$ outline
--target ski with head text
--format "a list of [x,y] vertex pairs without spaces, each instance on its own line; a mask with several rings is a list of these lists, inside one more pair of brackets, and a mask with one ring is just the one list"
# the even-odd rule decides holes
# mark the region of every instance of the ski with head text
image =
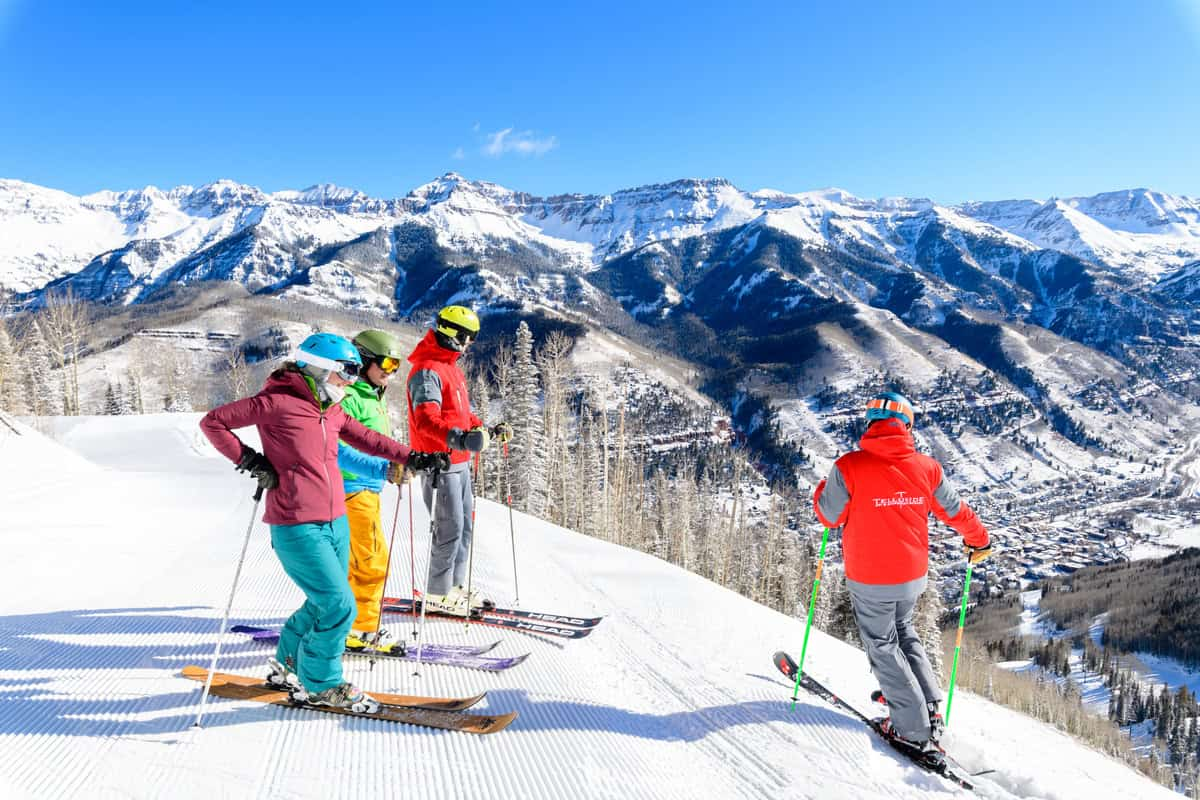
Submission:
[[[462,701],[437,698],[401,698],[410,701],[424,701],[418,704],[388,704],[384,699],[398,696],[369,693],[382,704],[378,711],[368,713],[337,707],[316,705],[293,699],[287,692],[268,687],[259,679],[247,676],[213,673],[210,695],[237,700],[248,700],[275,705],[411,725],[476,734],[488,734],[504,729],[518,716],[516,712],[492,715],[469,713],[438,706],[437,703],[466,702],[477,698],[468,698]],[[208,677],[208,671],[198,665],[184,668],[183,676],[203,683]]]
[[[880,720],[874,720],[869,718],[834,692],[811,677],[808,673],[804,673],[798,686],[811,694],[815,695],[835,707],[851,714],[862,722],[889,745],[894,751],[908,760],[921,769],[940,776],[968,790],[974,790],[974,785],[965,777],[949,765],[948,758],[944,756],[940,761],[932,761],[885,732],[880,726]],[[785,652],[776,652],[773,660],[778,670],[794,684],[799,669],[797,663]]]
[[[509,657],[491,657],[480,655],[496,646],[499,642],[484,646],[429,644],[424,645],[421,660],[424,663],[490,671],[501,671],[517,666],[528,658],[528,654]],[[358,649],[346,648],[344,655],[349,656],[396,660],[417,661],[417,646],[400,642],[391,650]],[[278,641],[278,630],[244,625],[237,625],[229,629],[233,632],[248,635],[258,642],[273,643]]]
[[[469,624],[475,624],[502,628],[532,635],[544,639],[557,640],[581,639],[591,634],[594,628],[575,628],[548,624],[534,620],[500,616],[484,613],[469,617],[464,617],[432,611],[428,611],[426,616],[443,621],[448,620]],[[420,616],[420,604],[415,607],[409,599],[392,605],[385,601],[381,611],[412,616]]]
[[[485,606],[475,612],[477,616],[506,617],[510,618],[523,619],[543,624],[586,629],[595,627],[602,621],[603,617],[580,617],[555,613],[506,608],[491,606]],[[400,598],[384,597],[383,603],[394,607],[411,606],[413,602],[411,598]]]

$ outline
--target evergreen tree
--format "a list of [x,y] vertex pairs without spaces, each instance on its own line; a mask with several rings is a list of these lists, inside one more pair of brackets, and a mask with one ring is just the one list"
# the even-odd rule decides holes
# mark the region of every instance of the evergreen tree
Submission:
[[538,407],[538,371],[533,359],[533,336],[528,326],[523,320],[518,327],[514,349],[510,393],[506,400],[507,420],[513,429],[513,439],[510,445],[510,458],[513,504],[519,509],[536,516],[543,516],[546,503],[546,467],[544,459],[542,416]]
[[107,384],[105,395],[104,408],[103,413],[107,415],[120,415],[125,413],[124,408],[125,406],[123,394],[119,383],[114,386],[114,383],[110,380]]

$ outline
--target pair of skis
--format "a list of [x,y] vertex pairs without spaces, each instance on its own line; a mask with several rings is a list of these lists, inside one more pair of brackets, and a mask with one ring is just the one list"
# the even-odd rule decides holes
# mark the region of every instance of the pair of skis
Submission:
[[[803,673],[799,683],[800,687],[840,709],[848,712],[861,721],[886,742],[898,753],[925,771],[938,775],[968,790],[974,790],[974,785],[957,770],[950,767],[947,756],[937,763],[922,757],[922,754],[885,732],[880,726],[881,720],[869,718],[834,692],[811,677],[809,673]],[[797,663],[785,652],[781,651],[776,653],[773,660],[777,669],[794,684],[799,670]]]
[[[454,645],[427,643],[422,647],[421,658],[422,663],[436,664],[496,672],[514,667],[525,661],[529,654],[510,657],[489,657],[484,655],[499,645],[499,641],[486,645]],[[392,650],[385,651],[369,648],[345,650],[345,655],[351,656],[412,661],[417,661],[417,647],[400,641]],[[251,636],[256,642],[273,643],[278,641],[279,633],[278,629],[243,625],[236,625],[229,629],[233,632]]]
[[[492,607],[488,608],[473,609],[469,618],[427,610],[427,616],[507,629],[552,639],[580,639],[588,636],[601,621],[603,617],[579,617],[518,609]],[[421,614],[421,603],[408,598],[384,597],[382,603],[382,611],[414,616]]]
[[[507,727],[517,716],[516,712],[494,715],[463,713],[484,699],[486,693],[460,698],[448,698],[400,695],[370,692],[371,696],[381,703],[381,708],[374,713],[358,712],[349,709],[315,705],[293,699],[287,692],[268,686],[259,678],[223,673],[213,673],[210,694],[230,699],[255,701],[279,706],[305,708],[311,710],[439,729],[478,734],[494,733]],[[208,680],[208,670],[198,666],[186,666],[182,673],[184,677],[201,682]]]

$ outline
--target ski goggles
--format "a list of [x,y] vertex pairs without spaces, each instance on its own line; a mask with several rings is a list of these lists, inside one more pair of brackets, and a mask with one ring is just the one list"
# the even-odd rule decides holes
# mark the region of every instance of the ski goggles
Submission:
[[352,382],[359,377],[361,370],[360,364],[348,361],[339,361],[336,373],[344,380]]
[[400,359],[388,356],[384,356],[376,360],[378,367],[385,373],[390,375],[396,372],[399,368],[401,363]]

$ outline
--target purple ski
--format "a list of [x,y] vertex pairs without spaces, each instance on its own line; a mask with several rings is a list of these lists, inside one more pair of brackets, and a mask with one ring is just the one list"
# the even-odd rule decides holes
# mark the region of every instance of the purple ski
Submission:
[[[423,646],[421,662],[425,663],[491,671],[502,671],[518,665],[527,658],[528,654],[510,657],[489,657],[481,655],[497,646],[499,641],[488,645],[479,646],[469,645],[447,645],[428,643]],[[347,649],[344,654],[349,656],[416,661],[417,649],[416,645],[405,645],[405,650],[400,653],[375,651],[370,649],[356,650]],[[268,643],[278,642],[279,630],[243,625],[236,625],[229,629],[233,632],[248,635],[257,642]]]

